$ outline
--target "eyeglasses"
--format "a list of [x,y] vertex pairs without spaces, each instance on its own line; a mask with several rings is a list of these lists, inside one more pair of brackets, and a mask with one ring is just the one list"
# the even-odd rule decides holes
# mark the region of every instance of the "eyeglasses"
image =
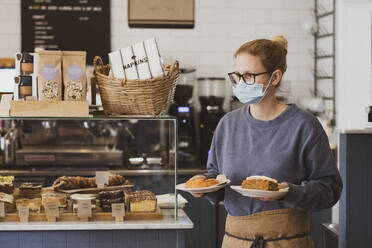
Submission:
[[256,74],[247,72],[248,73],[241,74],[234,72],[228,73],[228,75],[233,85],[239,84],[238,83],[242,78],[245,83],[250,85],[255,84],[256,77],[265,74],[274,72],[272,71],[265,71],[267,72],[257,73]]

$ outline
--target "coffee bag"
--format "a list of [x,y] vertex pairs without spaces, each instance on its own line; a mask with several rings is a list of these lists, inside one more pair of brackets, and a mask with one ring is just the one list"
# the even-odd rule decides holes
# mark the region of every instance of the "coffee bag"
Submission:
[[63,74],[64,96],[64,100],[74,100],[81,101],[86,100],[87,87],[86,70],[86,51],[63,51]]
[[62,100],[62,75],[61,71],[62,53],[61,51],[38,51],[39,58],[38,63],[38,96],[39,100]]

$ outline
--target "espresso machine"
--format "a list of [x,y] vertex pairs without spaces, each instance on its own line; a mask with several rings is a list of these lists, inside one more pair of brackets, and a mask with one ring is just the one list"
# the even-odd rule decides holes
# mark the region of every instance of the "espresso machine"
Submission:
[[177,117],[178,123],[178,157],[181,167],[189,162],[191,163],[195,162],[196,158],[196,134],[195,109],[192,101],[193,91],[195,80],[195,73],[196,69],[190,68],[180,68],[180,76],[176,87],[174,99],[174,103],[170,107],[169,114]]
[[200,142],[200,161],[204,166],[207,162],[213,135],[218,123],[225,113],[223,107],[226,91],[226,87],[225,78],[214,78],[197,78],[198,88],[198,92],[200,105],[199,120]]
[[14,167],[78,167],[88,169],[113,167],[117,168],[140,169],[149,169],[158,168],[169,165],[169,143],[172,135],[169,131],[169,121],[148,119],[140,120],[131,120],[103,119],[97,118],[72,119],[66,118],[49,118],[0,121],[0,134],[1,138],[0,155],[0,165],[2,160],[5,166]]
[[117,130],[121,128],[119,122],[85,120],[45,119],[43,120],[17,120],[12,122],[11,127],[8,132],[9,136],[13,137],[10,143],[12,148],[13,166],[88,166],[92,167],[97,166],[121,166],[123,163],[123,151],[117,148],[116,136]]

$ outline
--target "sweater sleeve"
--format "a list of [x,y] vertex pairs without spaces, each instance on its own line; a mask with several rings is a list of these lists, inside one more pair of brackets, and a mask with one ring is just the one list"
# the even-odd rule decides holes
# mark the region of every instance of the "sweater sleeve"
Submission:
[[207,175],[206,173],[207,178],[216,178],[219,173],[217,157],[216,152],[216,147],[215,143],[217,138],[216,137],[216,133],[217,135],[216,131],[212,139],[210,150],[208,157],[207,166]]
[[341,178],[330,148],[326,135],[324,134],[310,147],[304,151],[304,162],[307,173],[307,177],[298,185],[289,183],[289,191],[285,197],[278,201],[286,207],[294,208],[299,208],[305,211],[315,211],[332,207],[339,199],[343,186]]

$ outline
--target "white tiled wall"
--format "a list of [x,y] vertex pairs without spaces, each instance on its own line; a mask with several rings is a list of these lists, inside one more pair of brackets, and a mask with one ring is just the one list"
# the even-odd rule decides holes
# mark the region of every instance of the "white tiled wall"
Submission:
[[[233,67],[233,53],[243,42],[258,38],[271,38],[282,33],[288,40],[288,70],[284,78],[291,82],[292,95],[299,97],[309,94],[309,89],[313,88],[313,77],[311,71],[313,67],[313,60],[310,54],[309,50],[313,49],[313,39],[307,24],[311,23],[312,17],[311,12],[315,1],[309,0],[195,0],[195,29],[132,29],[128,27],[127,12],[127,0],[111,0],[111,17],[112,49],[114,50],[149,37],[157,36],[161,51],[166,62],[170,62],[177,58],[180,62],[182,67],[197,67],[197,76],[225,76]],[[8,57],[13,56],[14,52],[20,50],[21,39],[20,28],[20,0],[0,0],[0,57]]]

